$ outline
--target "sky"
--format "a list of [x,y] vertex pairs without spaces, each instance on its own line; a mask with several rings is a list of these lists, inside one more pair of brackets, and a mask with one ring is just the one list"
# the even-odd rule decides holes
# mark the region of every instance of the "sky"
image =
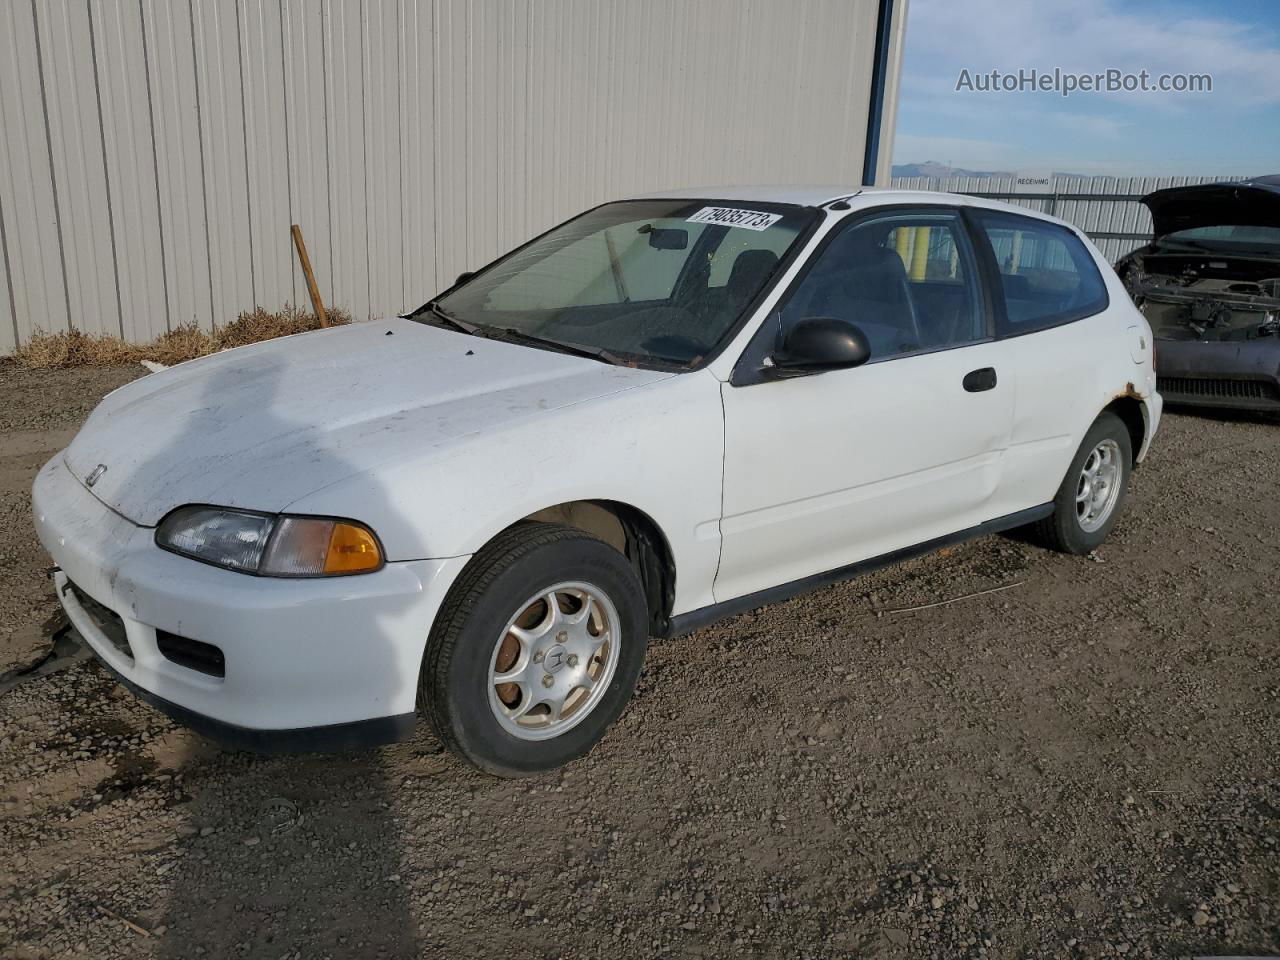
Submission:
[[[894,163],[935,161],[965,169],[1123,175],[1259,175],[1280,172],[1280,0],[910,0],[894,150]],[[1054,92],[987,93],[956,89],[960,76],[1035,69],[1051,73],[1055,68],[1082,74],[1115,69],[1131,73],[1212,75],[1212,92],[1076,92],[1066,98]]]

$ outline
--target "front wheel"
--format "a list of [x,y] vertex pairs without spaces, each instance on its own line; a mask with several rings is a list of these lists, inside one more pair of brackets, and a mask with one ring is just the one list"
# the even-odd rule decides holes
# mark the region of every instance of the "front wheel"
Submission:
[[524,523],[505,531],[478,553],[450,591],[429,638],[420,681],[420,697],[438,737],[457,754],[485,772],[512,778],[556,768],[586,753],[620,714],[632,694],[646,651],[648,618],[642,585],[630,562],[613,547],[581,531],[556,524]]
[[1118,519],[1125,499],[1133,461],[1132,442],[1126,425],[1115,414],[1103,412],[1087,433],[1055,497],[1053,514],[1035,526],[1036,537],[1047,547],[1070,554],[1085,555],[1097,548],[1105,539]]

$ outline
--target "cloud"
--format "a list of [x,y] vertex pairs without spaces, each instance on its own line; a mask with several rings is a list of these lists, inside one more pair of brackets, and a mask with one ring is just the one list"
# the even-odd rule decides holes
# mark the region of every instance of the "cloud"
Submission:
[[[1115,0],[1078,0],[1072,3],[1010,3],[1006,0],[912,0],[909,9],[904,87],[927,96],[976,96],[955,93],[955,81],[962,67],[976,73],[996,69],[1012,73],[1024,68],[1094,73],[1113,68],[1135,73],[1144,69],[1152,74],[1207,73],[1213,77],[1213,93],[1101,93],[1088,96],[1160,106],[1177,106],[1191,98],[1211,98],[1217,106],[1280,104],[1280,37],[1253,24],[1202,14],[1187,16],[1126,8]],[[1033,97],[1028,94],[982,96]]]
[[1002,157],[1002,164],[996,164],[1000,169],[1015,170],[1028,159],[1026,152],[1022,147],[1004,142],[977,138],[928,136],[900,133],[894,138],[895,158],[919,162],[930,160],[945,163],[957,167],[975,169],[990,169],[994,157]]
[[[898,162],[933,159],[975,169],[1046,169],[1124,174],[1192,173],[1244,175],[1273,168],[1280,151],[1280,27],[1280,7],[1194,4],[1189,0],[1075,0],[1071,3],[1009,2],[1005,0],[910,0],[895,152]],[[1053,72],[1054,68],[1079,74],[1118,70],[1129,73],[1212,75],[1212,93],[1132,93],[1078,92],[1066,98],[1055,92],[984,93],[955,90],[960,71],[1016,73],[1023,69]]]
[[1049,121],[1069,133],[1086,134],[1094,137],[1115,139],[1129,131],[1130,124],[1113,116],[1059,112],[1049,116]]

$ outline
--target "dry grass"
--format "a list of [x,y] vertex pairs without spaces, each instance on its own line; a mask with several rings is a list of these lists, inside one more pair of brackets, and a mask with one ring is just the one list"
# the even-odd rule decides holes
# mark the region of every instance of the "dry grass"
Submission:
[[[135,363],[145,359],[171,365],[229,348],[316,329],[320,326],[314,314],[286,305],[279,312],[269,312],[260,308],[242,314],[235,320],[210,332],[198,328],[194,323],[177,327],[148,344],[134,345],[114,336],[88,334],[76,330],[53,333],[38,331],[13,355],[16,362],[30,368],[49,369],[85,366],[108,366]],[[330,326],[350,323],[350,317],[344,311],[327,310]]]

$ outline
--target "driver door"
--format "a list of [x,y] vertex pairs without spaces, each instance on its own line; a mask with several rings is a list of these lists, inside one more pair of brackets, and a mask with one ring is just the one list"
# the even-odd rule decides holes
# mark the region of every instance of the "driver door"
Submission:
[[757,376],[751,347],[722,391],[725,425],[725,463],[721,527],[722,553],[713,593],[719,602],[812,576],[957,532],[989,519],[1011,431],[1014,378],[1006,345],[992,339],[991,313],[963,218],[948,207],[874,213],[837,227],[815,254],[760,333],[771,344],[801,317],[834,316],[860,325],[872,347],[870,360],[863,366],[783,379]]

